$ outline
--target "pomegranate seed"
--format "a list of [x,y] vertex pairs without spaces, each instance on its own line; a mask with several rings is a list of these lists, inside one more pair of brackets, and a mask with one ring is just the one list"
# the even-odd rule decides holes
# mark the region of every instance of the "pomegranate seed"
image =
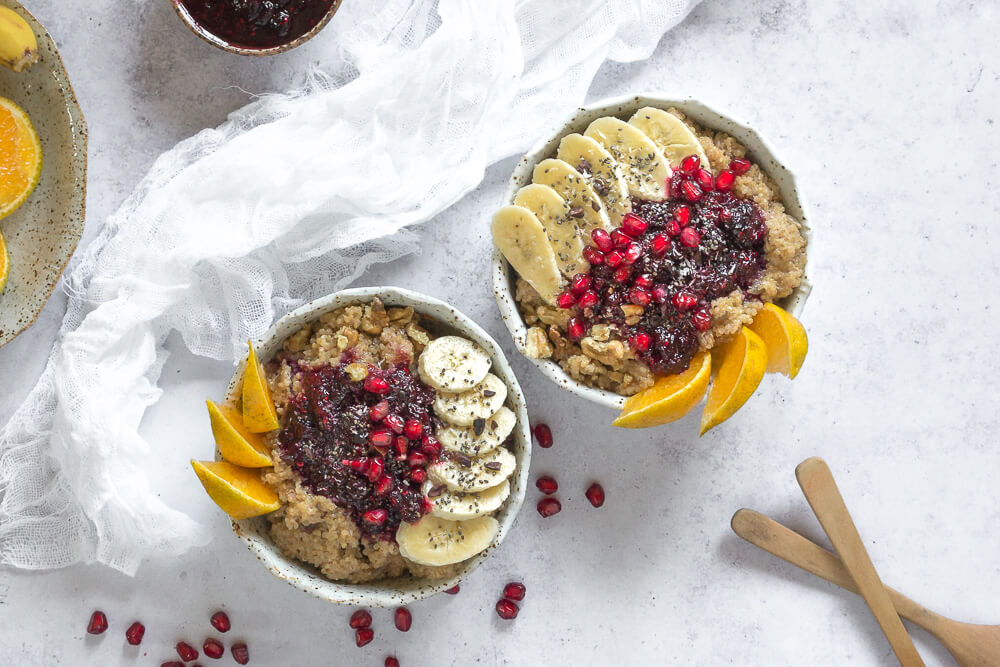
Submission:
[[423,483],[426,479],[426,471],[422,468],[413,468],[410,472],[409,476],[411,480],[419,484]]
[[596,266],[604,264],[606,259],[605,254],[595,248],[589,246],[583,249],[583,254],[585,258],[591,266]]
[[183,663],[179,661],[170,661],[162,663],[160,667],[184,667]]
[[583,273],[575,274],[571,282],[570,290],[574,295],[579,295],[587,291],[590,287],[591,283],[591,279],[589,275]]
[[526,591],[526,587],[520,582],[511,582],[504,587],[503,594],[506,599],[516,601],[520,601],[524,599]]
[[374,491],[378,495],[384,495],[391,489],[393,482],[393,478],[387,475],[382,475],[375,483]]
[[496,604],[496,609],[497,613],[502,619],[509,620],[513,620],[518,614],[519,608],[514,602],[506,599],[501,599]]
[[[372,431],[369,435],[369,441],[372,446],[386,448],[392,444],[393,437],[391,432],[387,429],[383,428],[379,428]],[[385,419],[388,420],[389,416]]]
[[388,400],[382,400],[371,406],[369,410],[369,416],[372,421],[379,422],[383,420],[388,414],[390,406]]
[[682,228],[690,223],[690,209],[686,206],[678,206],[674,212],[674,218]]
[[135,622],[129,626],[125,633],[126,639],[129,644],[134,646],[140,644],[144,636],[145,628],[143,624],[139,622]]
[[730,170],[723,170],[716,179],[716,188],[721,191],[727,191],[731,189],[735,179],[735,174]]
[[533,430],[533,433],[538,442],[539,446],[543,448],[550,448],[553,444],[553,438],[551,430],[549,426],[543,423],[535,426]]
[[406,632],[410,630],[412,622],[412,616],[408,609],[401,607],[395,610],[394,615],[394,622],[397,629],[402,632]]
[[388,517],[388,512],[384,509],[376,509],[365,512],[362,517],[365,522],[375,526],[379,526],[383,524]]
[[740,158],[733,158],[729,164],[729,169],[736,175],[741,175],[747,172],[751,168],[751,164],[748,160]]
[[429,435],[425,435],[422,440],[421,448],[424,454],[431,460],[437,459],[440,455],[442,447],[437,439],[433,436]]
[[444,593],[451,595],[457,595],[460,591],[460,586],[461,585],[457,584],[456,585],[450,588],[445,590]]
[[550,517],[561,511],[561,503],[556,499],[547,497],[539,501],[537,508],[538,513],[544,518]]
[[373,630],[370,628],[362,628],[356,630],[355,636],[356,646],[361,647],[365,646],[373,640],[374,634]]
[[394,657],[390,656],[385,659],[384,667],[400,667],[399,660]]
[[402,457],[406,456],[409,446],[409,440],[404,436],[401,435],[394,438],[393,443],[393,447],[398,454]]
[[652,276],[648,274],[641,274],[634,279],[633,285],[637,287],[648,288],[652,286],[653,282]]
[[579,318],[573,317],[568,320],[567,327],[567,334],[570,340],[576,342],[582,339],[586,333],[584,323]]
[[374,482],[381,477],[384,469],[384,462],[380,459],[371,459],[368,470],[365,474],[370,481]]
[[404,435],[411,440],[418,440],[423,434],[423,425],[418,419],[411,419],[406,421],[404,427]]
[[558,485],[555,479],[549,476],[541,476],[536,481],[536,486],[543,494],[550,495],[555,493],[558,489]]
[[714,181],[711,172],[700,168],[696,174],[696,179],[702,190],[706,191],[711,191],[714,186]]
[[657,284],[652,290],[653,299],[660,303],[662,303],[666,301],[668,294],[668,289],[665,285],[661,284]]
[[365,390],[378,395],[384,395],[390,393],[390,388],[388,382],[382,378],[377,377],[373,375],[368,375],[364,382],[364,386]]
[[621,250],[625,249],[632,241],[632,238],[621,230],[616,228],[610,235],[616,249]]
[[570,308],[576,304],[576,296],[571,292],[563,292],[557,296],[557,304],[559,308],[566,309]]
[[681,165],[681,169],[685,174],[692,175],[696,173],[700,165],[700,159],[698,155],[689,155],[682,160]]
[[719,219],[724,222],[728,222],[732,220],[732,213],[727,209],[722,209],[719,213]]
[[669,237],[675,237],[681,233],[682,229],[679,223],[675,220],[668,220],[665,231]]
[[687,200],[692,202],[696,202],[700,200],[703,194],[701,188],[695,183],[691,181],[685,181],[681,187],[684,195]]
[[711,316],[708,310],[703,308],[695,312],[692,316],[692,321],[695,327],[700,331],[706,331],[711,328]]
[[185,662],[189,662],[197,659],[199,655],[198,651],[193,647],[185,642],[180,642],[176,644],[176,650],[180,658]]
[[389,427],[395,434],[402,434],[405,426],[405,421],[402,416],[395,414],[389,414],[384,420],[385,425]]
[[645,352],[649,349],[651,342],[651,338],[649,334],[645,332],[640,332],[631,338],[631,343],[635,349],[641,352]]
[[578,304],[581,309],[592,308],[598,304],[598,296],[596,292],[592,290],[589,290],[581,295]]
[[658,256],[662,256],[670,249],[671,243],[668,237],[662,233],[654,235],[650,243],[653,253]]
[[595,229],[592,233],[592,239],[596,247],[601,251],[605,253],[612,251],[615,245],[607,231],[600,229]]
[[688,247],[697,247],[700,242],[701,238],[700,234],[692,227],[687,227],[682,230],[679,238],[682,244]]
[[648,305],[651,301],[651,295],[649,291],[640,287],[633,287],[629,292],[629,300],[632,304],[644,307]]
[[236,643],[231,648],[231,653],[236,663],[241,665],[245,665],[249,663],[249,654],[248,647],[243,643]]
[[210,622],[215,629],[222,633],[228,632],[231,628],[231,624],[227,614],[223,611],[219,611],[212,615]]
[[614,268],[618,266],[623,262],[625,258],[623,254],[619,251],[615,250],[605,256],[604,260],[609,267]]
[[683,291],[677,293],[673,296],[672,303],[677,310],[686,311],[698,305],[698,299],[692,294]]
[[642,247],[638,242],[632,242],[625,251],[625,264],[631,265],[641,257],[643,252]]
[[104,612],[98,610],[93,612],[87,627],[87,633],[95,635],[99,635],[105,632],[108,628],[108,623],[107,618]]
[[627,265],[622,265],[617,268],[613,274],[612,278],[615,282],[622,283],[627,282],[632,272],[631,266]]
[[640,217],[632,213],[628,213],[622,218],[621,228],[625,233],[633,237],[638,237],[645,233],[648,228],[648,223]]
[[424,466],[427,462],[427,458],[422,452],[418,451],[412,451],[408,457],[408,462],[411,467],[417,467]]
[[595,508],[599,508],[604,504],[605,498],[605,493],[603,487],[599,484],[595,482],[586,490],[585,494],[589,501]]

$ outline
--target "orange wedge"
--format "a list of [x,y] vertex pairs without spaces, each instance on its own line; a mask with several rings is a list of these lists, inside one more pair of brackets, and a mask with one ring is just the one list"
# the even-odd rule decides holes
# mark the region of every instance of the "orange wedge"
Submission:
[[242,393],[242,416],[244,425],[251,433],[261,433],[276,430],[280,425],[267,382],[263,366],[258,360],[251,342],[249,346],[249,352],[244,374]]
[[781,308],[769,302],[756,316],[749,328],[762,338],[767,348],[768,356],[767,372],[783,373],[792,379],[796,377],[805,359],[808,349],[808,341],[805,329],[797,319]]
[[221,406],[210,400],[206,400],[213,434],[217,447],[225,460],[240,466],[254,468],[271,466],[272,462],[268,452],[268,447],[261,435],[252,433],[244,427],[242,416],[238,411],[226,406]]
[[212,500],[231,517],[237,519],[244,519],[268,513],[279,509],[281,504],[276,493],[262,481],[259,470],[245,468],[223,461],[199,461],[192,460],[191,465]]
[[7,216],[19,207],[29,196],[39,181],[42,167],[42,150],[40,140],[28,117],[22,109],[10,100],[0,97],[0,218]]
[[767,347],[759,336],[744,326],[732,339],[718,348],[715,354],[716,364],[713,373],[713,380],[702,416],[700,436],[730,417],[749,399],[763,378],[767,365]]
[[10,259],[5,240],[1,232],[0,234],[0,292],[2,292],[8,280],[9,274]]
[[708,386],[712,368],[711,354],[705,350],[694,356],[687,370],[678,374],[659,378],[653,386],[631,397],[626,400],[621,414],[614,420],[613,425],[626,428],[643,428],[666,424],[680,419],[693,409],[701,400]]

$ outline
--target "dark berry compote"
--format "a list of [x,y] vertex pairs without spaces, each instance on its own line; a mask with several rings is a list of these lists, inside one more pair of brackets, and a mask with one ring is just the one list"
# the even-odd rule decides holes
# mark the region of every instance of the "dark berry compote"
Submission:
[[196,23],[203,28],[232,46],[262,49],[276,47],[294,40],[308,32],[322,20],[335,0],[179,0]]
[[731,191],[736,176],[745,173],[751,166],[747,160],[735,159],[714,178],[694,154],[685,158],[668,183],[668,197],[661,202],[631,198],[632,212],[625,215],[619,228],[610,233],[597,228],[583,254],[592,266],[588,273],[575,275],[568,290],[558,296],[559,307],[573,310],[566,332],[572,341],[580,341],[595,324],[610,323],[618,326],[638,356],[655,374],[668,375],[683,372],[700,348],[698,333],[712,328],[711,301],[739,289],[747,299],[757,298],[748,291],[766,268],[765,243],[768,232],[764,211],[752,201],[735,196]]
[[435,436],[437,423],[430,410],[436,393],[418,380],[405,364],[385,370],[370,365],[364,381],[353,381],[343,365],[292,369],[300,374],[300,391],[290,399],[278,437],[279,449],[283,460],[295,469],[310,492],[327,497],[337,505],[348,510],[363,533],[371,538],[392,540],[401,521],[416,523],[428,510],[420,488],[426,477],[426,466],[438,459],[442,449]]

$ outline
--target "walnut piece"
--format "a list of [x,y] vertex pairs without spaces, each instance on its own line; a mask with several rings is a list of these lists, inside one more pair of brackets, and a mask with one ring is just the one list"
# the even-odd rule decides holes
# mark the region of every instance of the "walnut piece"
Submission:
[[632,304],[625,304],[620,307],[625,316],[625,323],[628,325],[635,325],[639,323],[643,311],[643,307]]
[[553,355],[554,350],[548,339],[544,330],[540,327],[535,326],[528,329],[526,339],[526,348],[525,352],[528,357],[538,359],[549,358]]
[[625,346],[621,341],[615,340],[602,342],[588,336],[581,340],[580,345],[583,352],[589,357],[606,366],[616,369],[620,368],[623,362],[626,350]]

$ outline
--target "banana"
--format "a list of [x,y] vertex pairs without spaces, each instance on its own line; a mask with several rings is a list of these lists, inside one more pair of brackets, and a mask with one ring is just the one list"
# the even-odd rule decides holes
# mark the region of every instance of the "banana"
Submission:
[[666,111],[652,107],[645,107],[638,110],[628,121],[651,139],[662,151],[670,166],[679,166],[684,158],[693,154],[699,156],[701,166],[707,169],[711,169],[707,156],[702,145],[696,136],[681,119]]
[[607,149],[623,168],[631,195],[642,199],[658,201],[665,199],[667,195],[666,181],[671,175],[670,167],[660,148],[647,136],[634,126],[614,117],[606,116],[595,120],[589,125],[584,134],[592,138]]
[[519,190],[514,200],[514,204],[531,210],[542,225],[554,252],[557,266],[563,275],[570,277],[578,273],[586,273],[590,267],[582,255],[583,245],[573,221],[569,216],[570,207],[551,187],[541,184],[529,184]]
[[563,283],[554,252],[542,225],[534,214],[524,207],[511,205],[501,208],[494,216],[492,224],[492,235],[495,244],[507,259],[518,274],[528,282],[549,305],[555,305],[557,296]]
[[37,40],[32,29],[22,16],[8,7],[0,7],[0,64],[18,73],[38,60]]
[[418,363],[418,373],[423,381],[437,390],[449,392],[459,392],[468,390],[481,383],[491,368],[492,362],[488,354],[479,346],[464,338],[456,336],[442,336],[429,342],[420,355]]
[[589,243],[593,229],[601,228],[611,232],[612,228],[605,205],[583,175],[567,162],[556,159],[546,159],[536,165],[533,171],[533,182],[550,186],[569,204],[571,217],[584,243]]
[[513,454],[505,448],[499,447],[485,455],[477,458],[464,457],[460,454],[451,454],[438,460],[427,468],[427,473],[431,479],[440,484],[445,484],[449,490],[461,493],[474,493],[484,491],[503,482],[512,474],[516,466],[516,460]]
[[459,521],[466,520],[489,514],[499,509],[509,495],[510,489],[509,482],[505,480],[500,484],[477,493],[455,493],[450,491],[443,485],[436,485],[429,480],[422,485],[422,493],[428,499],[432,506],[431,514],[440,518]]
[[496,413],[503,405],[507,395],[507,388],[503,381],[495,375],[488,373],[482,382],[471,389],[460,393],[439,392],[434,399],[433,408],[438,417],[453,425],[477,428],[480,423],[485,424],[487,419]]
[[405,558],[416,563],[429,566],[442,566],[461,562],[485,550],[494,540],[499,530],[499,523],[491,516],[483,516],[467,521],[453,521],[426,514],[417,524],[401,523],[395,534],[400,553]]
[[593,139],[577,133],[564,136],[560,143],[556,157],[575,167],[586,179],[604,203],[612,225],[618,227],[624,215],[632,210],[628,188],[622,168],[607,150]]
[[444,449],[463,454],[470,457],[481,456],[499,447],[508,437],[516,424],[516,417],[512,411],[505,407],[501,407],[496,413],[482,423],[467,427],[447,425],[437,430],[437,438]]

